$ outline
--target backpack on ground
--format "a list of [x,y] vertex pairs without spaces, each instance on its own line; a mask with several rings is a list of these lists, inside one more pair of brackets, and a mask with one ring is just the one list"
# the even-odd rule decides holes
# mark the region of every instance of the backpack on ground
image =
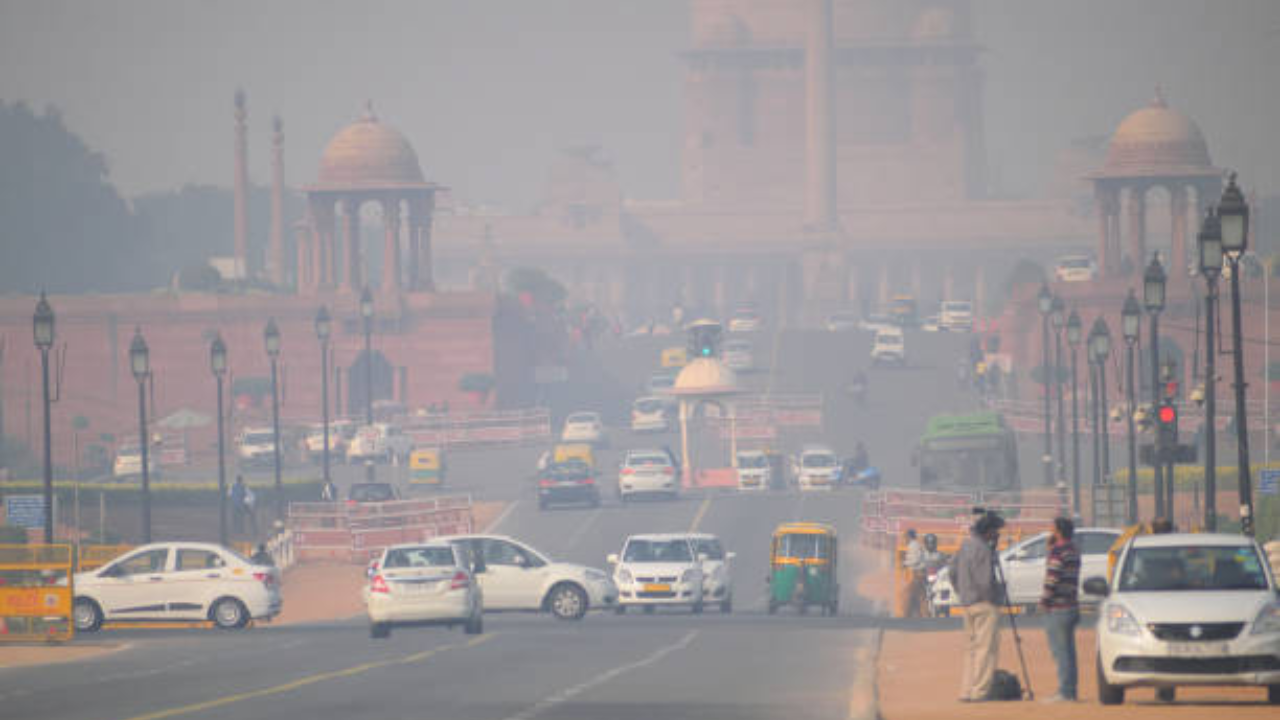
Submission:
[[997,669],[994,673],[992,683],[988,695],[988,700],[1001,701],[1021,700],[1023,695],[1021,684],[1017,676],[1005,670]]

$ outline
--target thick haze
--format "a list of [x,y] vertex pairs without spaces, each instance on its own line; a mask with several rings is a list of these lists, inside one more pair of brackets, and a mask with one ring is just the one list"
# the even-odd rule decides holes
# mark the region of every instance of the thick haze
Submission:
[[[107,157],[113,180],[125,195],[172,189],[188,182],[231,184],[231,96],[238,85],[247,91],[251,126],[251,174],[256,183],[268,180],[269,115],[278,111],[285,120],[290,183],[299,185],[314,178],[319,155],[329,135],[359,115],[365,98],[373,98],[378,115],[410,136],[428,178],[453,187],[459,201],[522,209],[537,200],[556,148],[598,142],[615,162],[626,192],[636,198],[676,197],[683,121],[681,51],[688,44],[687,0],[427,0],[412,2],[285,0],[244,2],[5,0],[0,3],[0,98],[61,107],[68,127]],[[1057,152],[1074,138],[1107,133],[1130,111],[1147,102],[1156,83],[1164,84],[1172,106],[1190,114],[1205,131],[1216,165],[1239,168],[1246,183],[1269,193],[1280,187],[1280,102],[1272,75],[1280,65],[1280,3],[1275,0],[974,0],[978,39],[986,48],[986,138],[997,193],[1026,196],[1037,193]]]

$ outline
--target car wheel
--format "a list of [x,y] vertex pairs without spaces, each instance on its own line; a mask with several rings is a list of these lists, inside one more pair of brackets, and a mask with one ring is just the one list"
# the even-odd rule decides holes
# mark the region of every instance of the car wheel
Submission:
[[1168,703],[1174,702],[1176,697],[1176,688],[1173,686],[1166,686],[1156,688],[1156,697],[1158,701]]
[[468,619],[464,627],[464,632],[469,635],[480,635],[483,631],[483,621],[482,616],[478,612],[477,614]]
[[572,583],[564,582],[553,587],[548,596],[546,604],[557,619],[564,620],[579,620],[585,615],[588,605],[586,593],[578,586]]
[[212,605],[210,614],[211,618],[220,629],[238,629],[244,627],[249,619],[248,612],[242,603],[234,598],[221,598]]
[[721,613],[728,614],[732,612],[732,599],[733,598],[729,597],[722,601],[720,605],[720,609]]
[[85,598],[77,598],[74,603],[73,612],[74,627],[77,632],[95,632],[100,629],[103,621],[103,613],[95,601]]
[[370,623],[370,637],[373,639],[385,639],[390,637],[391,633],[391,626],[387,623],[375,623]]
[[1280,705],[1280,684],[1268,685],[1267,699],[1269,703],[1275,705]]
[[1098,656],[1095,664],[1096,668],[1099,702],[1104,705],[1118,705],[1124,702],[1125,691],[1123,687],[1115,685],[1109,684],[1106,680],[1102,667],[1100,655]]

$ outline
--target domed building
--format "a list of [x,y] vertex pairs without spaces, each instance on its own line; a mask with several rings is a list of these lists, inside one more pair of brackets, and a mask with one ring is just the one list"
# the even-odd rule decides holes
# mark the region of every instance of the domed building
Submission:
[[[382,212],[384,230],[381,292],[432,290],[430,222],[437,186],[425,180],[416,152],[402,133],[380,121],[370,105],[360,119],[337,132],[324,148],[316,183],[304,188],[308,199],[308,217],[298,251],[298,289],[303,295],[333,288],[356,293],[370,282],[363,269],[365,253],[360,238],[360,210],[365,203],[378,203]],[[334,230],[340,219],[341,236]]]
[[[1169,195],[1171,238],[1171,257],[1165,259],[1166,268],[1174,269],[1169,276],[1179,281],[1187,275],[1178,269],[1187,267],[1188,210],[1192,207],[1199,209],[1213,202],[1221,192],[1221,171],[1213,166],[1203,133],[1193,120],[1169,106],[1161,90],[1157,90],[1149,105],[1130,114],[1120,123],[1111,137],[1102,169],[1089,177],[1094,183],[1099,219],[1097,258],[1103,274],[1112,276],[1140,269],[1148,262],[1146,223],[1148,194],[1155,188],[1163,188]],[[1128,209],[1127,243],[1123,243],[1120,219],[1122,204]]]

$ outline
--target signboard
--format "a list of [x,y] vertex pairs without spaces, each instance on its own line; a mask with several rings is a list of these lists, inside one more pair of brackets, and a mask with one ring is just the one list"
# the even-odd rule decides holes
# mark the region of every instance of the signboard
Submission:
[[1259,495],[1280,495],[1280,470],[1276,469],[1265,469],[1260,471],[1259,490]]
[[43,495],[34,494],[30,495],[5,495],[6,524],[23,527],[29,529],[40,529],[44,527],[45,507]]

